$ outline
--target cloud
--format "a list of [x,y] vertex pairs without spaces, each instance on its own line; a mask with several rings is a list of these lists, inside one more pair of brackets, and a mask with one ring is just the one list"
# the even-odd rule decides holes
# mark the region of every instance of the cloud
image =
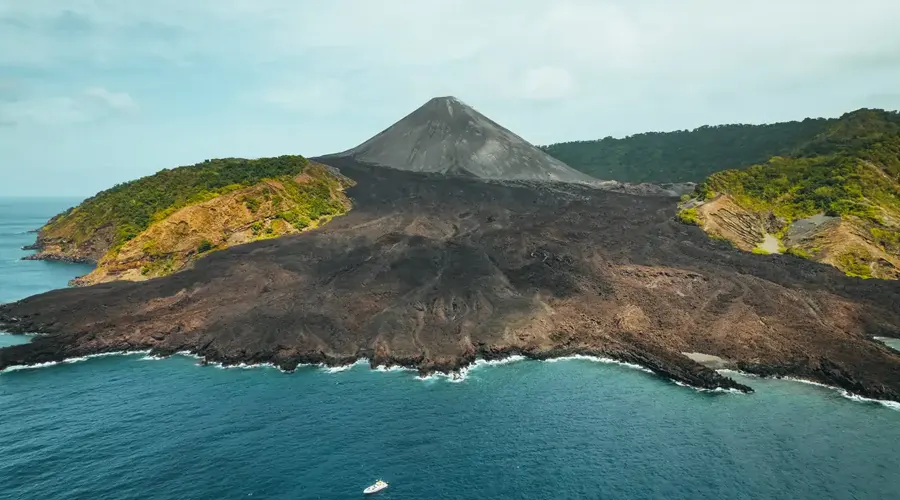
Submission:
[[85,96],[94,99],[103,105],[113,110],[125,112],[133,112],[138,110],[138,105],[129,94],[122,92],[111,92],[101,87],[91,87],[84,91]]
[[341,110],[343,103],[343,88],[340,82],[326,79],[307,82],[300,82],[267,88],[260,95],[261,100],[278,110],[297,113],[306,113],[320,115],[332,114]]
[[528,70],[525,75],[523,88],[524,94],[527,98],[537,100],[550,100],[563,98],[570,94],[574,87],[574,79],[567,69],[555,67],[547,66]]
[[138,108],[137,103],[126,93],[112,92],[100,87],[91,87],[73,96],[34,97],[0,101],[0,123],[6,126],[23,125],[57,126],[91,122],[115,114],[126,112],[135,112]]

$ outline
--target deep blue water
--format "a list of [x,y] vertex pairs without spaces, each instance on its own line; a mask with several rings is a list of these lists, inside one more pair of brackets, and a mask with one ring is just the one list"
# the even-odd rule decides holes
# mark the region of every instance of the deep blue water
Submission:
[[[740,378],[758,390],[752,395],[701,393],[626,367],[580,360],[545,363],[525,361],[473,369],[463,383],[418,379],[410,372],[378,373],[360,365],[336,374],[309,367],[288,375],[269,368],[227,370],[195,366],[196,361],[182,356],[158,361],[137,356],[96,358],[81,362],[0,374],[0,499],[360,499],[362,489],[381,477],[392,485],[377,497],[385,499],[536,499],[559,498],[614,499],[884,499],[900,497],[900,412],[877,404],[849,400],[830,389],[787,381]],[[0,300],[11,300],[63,285],[86,268],[16,260],[33,235],[24,234],[73,200],[0,201]],[[0,336],[7,345],[18,337]]]

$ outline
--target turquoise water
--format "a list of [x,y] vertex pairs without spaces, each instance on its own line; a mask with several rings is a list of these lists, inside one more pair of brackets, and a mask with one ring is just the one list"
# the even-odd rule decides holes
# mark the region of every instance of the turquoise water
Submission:
[[[758,389],[753,395],[699,393],[630,368],[581,360],[553,362],[522,361],[500,366],[478,366],[460,384],[442,380],[417,380],[411,372],[373,372],[360,365],[335,374],[311,366],[288,375],[270,368],[230,369],[197,366],[186,356],[154,361],[137,356],[109,357],[0,374],[0,499],[360,499],[362,489],[381,477],[392,485],[377,497],[387,499],[521,499],[574,498],[597,499],[896,499],[900,488],[900,412],[877,404],[852,401],[829,389],[787,381],[740,379]],[[0,296],[9,299],[62,285],[85,269],[37,262],[13,262],[10,240],[21,237],[0,219]],[[63,206],[44,202],[0,214],[26,230]]]

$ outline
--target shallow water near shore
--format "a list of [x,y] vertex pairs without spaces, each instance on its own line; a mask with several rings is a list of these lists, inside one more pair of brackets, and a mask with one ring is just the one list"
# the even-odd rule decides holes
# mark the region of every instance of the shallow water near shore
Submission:
[[[413,371],[370,370],[361,363],[342,370],[305,367],[287,375],[271,368],[229,369],[197,365],[197,360],[180,355],[161,360],[135,355],[102,357],[0,374],[0,498],[21,499],[326,499],[361,498],[362,489],[381,477],[391,485],[377,497],[388,499],[626,498],[630,499],[891,498],[900,490],[900,454],[892,444],[900,441],[900,412],[874,403],[851,401],[831,389],[789,381],[731,376],[757,390],[754,394],[707,393],[685,388],[633,368],[583,359],[548,362],[517,360],[500,365],[483,363],[471,368],[459,384],[440,377],[419,381]],[[34,235],[23,234],[73,202],[56,200],[0,212],[0,302],[63,286],[70,278],[86,272],[88,266],[16,261]],[[28,337],[0,335],[0,346],[23,341]]]

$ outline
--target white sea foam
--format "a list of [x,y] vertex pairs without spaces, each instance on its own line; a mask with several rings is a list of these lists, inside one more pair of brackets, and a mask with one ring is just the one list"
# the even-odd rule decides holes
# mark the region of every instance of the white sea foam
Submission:
[[[456,371],[450,372],[436,372],[425,376],[421,376],[414,377],[418,380],[427,381],[432,381],[442,379],[452,383],[460,383],[465,381],[472,370],[487,366],[495,366],[504,365],[529,359],[524,356],[518,355],[514,355],[504,358],[490,360],[478,359],[471,364]],[[640,365],[620,361],[609,358],[577,354],[573,355],[565,356],[554,358],[549,358],[541,361],[553,363],[562,361],[577,360],[583,360],[607,364],[613,364],[653,374],[654,372]]]
[[419,375],[415,377],[417,380],[424,381],[434,381],[440,379],[444,379],[448,382],[453,383],[460,383],[465,381],[470,370],[470,367],[463,367],[457,371],[445,372],[435,372],[425,376]]
[[576,354],[574,355],[566,356],[555,358],[546,359],[545,362],[556,362],[572,360],[584,360],[607,364],[614,364],[642,371],[646,373],[654,373],[653,371],[640,365],[616,360],[609,358],[585,355]]
[[678,386],[692,389],[699,392],[719,393],[738,394],[746,394],[739,390],[732,388],[727,388],[717,387],[713,389],[698,387],[679,381],[672,379],[670,379],[674,384]]
[[508,364],[525,360],[528,359],[523,356],[519,355],[515,355],[504,358],[491,360],[477,359],[471,366],[472,369],[485,366],[496,366]]
[[392,372],[413,371],[417,371],[413,368],[411,368],[400,365],[379,365],[372,369],[377,372]]
[[324,372],[329,373],[337,373],[349,370],[358,365],[365,365],[369,364],[369,360],[365,358],[361,358],[353,363],[345,365],[335,366],[330,366],[323,364],[318,365]]
[[743,377],[752,378],[761,378],[759,375],[738,370],[732,369],[718,369],[717,372],[721,374],[731,374],[738,375]]
[[17,371],[35,369],[53,366],[60,364],[60,362],[47,362],[43,363],[39,363],[30,365],[14,365],[6,367],[4,370],[0,371],[0,373],[4,373]]
[[67,358],[61,361],[57,361],[33,364],[29,365],[16,365],[10,366],[1,371],[0,373],[3,373],[22,370],[42,368],[63,364],[72,364],[82,362],[94,358],[113,356],[129,356],[133,355],[146,354],[150,352],[149,350],[144,350],[140,351],[119,351],[94,354],[84,356]]
[[900,402],[888,400],[882,400],[860,396],[841,388],[801,378],[787,377],[777,377],[783,380],[802,383],[832,390],[838,392],[841,396],[850,400],[858,402],[875,403],[880,404],[888,408],[896,410],[900,410]]
[[210,366],[221,369],[241,369],[272,368],[277,368],[274,364],[270,363],[242,363],[226,365],[220,362],[206,362],[205,365]]
[[415,377],[417,380],[426,381],[431,381],[443,379],[451,383],[460,383],[466,380],[471,371],[482,367],[491,366],[496,366],[508,364],[528,359],[523,356],[518,355],[514,355],[504,358],[496,359],[492,360],[478,359],[468,366],[463,367],[458,370],[449,372],[437,372],[424,376],[419,375]]

